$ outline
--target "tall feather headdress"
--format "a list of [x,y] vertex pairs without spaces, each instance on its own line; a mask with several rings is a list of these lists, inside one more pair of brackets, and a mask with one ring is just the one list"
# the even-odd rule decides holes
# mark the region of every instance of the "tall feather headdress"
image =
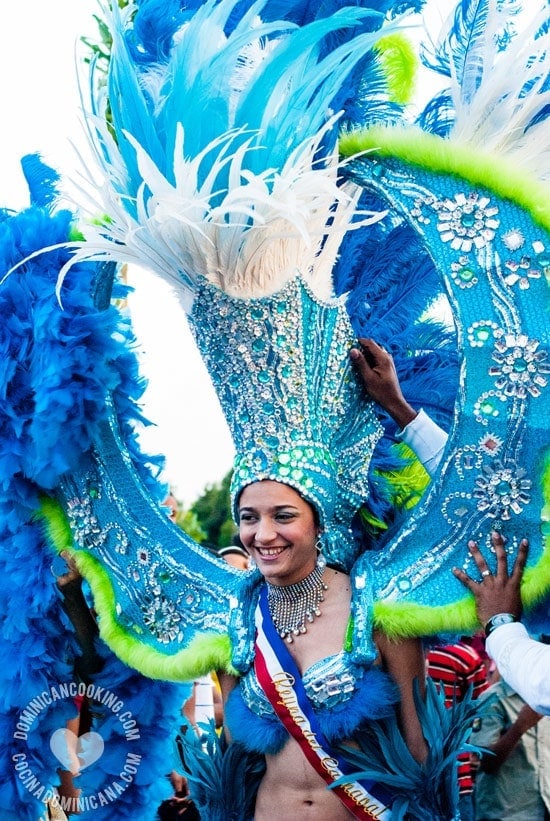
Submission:
[[[548,198],[544,187],[514,167],[509,154],[483,156],[477,141],[482,126],[470,125],[471,139],[452,137],[467,112],[486,112],[496,135],[500,112],[514,109],[515,123],[525,121],[520,143],[543,133],[548,65],[544,11],[525,35],[536,58],[524,60],[529,80],[513,78],[506,58],[516,54],[511,45],[482,47],[480,35],[509,4],[462,2],[448,41],[458,45],[454,62],[440,63],[462,91],[440,96],[428,105],[413,129],[404,106],[365,105],[368,122],[390,124],[356,133],[348,107],[342,120],[350,129],[337,142],[347,161],[341,162],[334,146],[344,74],[362,90],[367,50],[392,28],[381,12],[347,6],[307,24],[276,20],[269,3],[208,2],[187,14],[175,2],[161,19],[169,33],[142,44],[140,14],[157,7],[150,0],[112,19],[114,44],[108,87],[110,126],[104,124],[105,105],[99,97],[89,124],[106,181],[95,211],[109,215],[86,228],[87,242],[76,249],[75,258],[138,260],[171,281],[189,312],[197,309],[197,293],[220,293],[234,311],[233,300],[271,300],[301,278],[319,316],[330,291],[329,272],[361,266],[370,290],[355,288],[352,302],[369,322],[378,309],[389,336],[409,301],[418,307],[416,282],[402,282],[401,260],[416,253],[439,278],[455,314],[462,377],[455,404],[450,446],[424,503],[397,533],[390,527],[378,553],[366,552],[352,569],[355,659],[369,658],[372,617],[391,635],[415,635],[475,627],[475,610],[450,572],[453,563],[469,567],[466,543],[473,536],[484,539],[492,526],[506,526],[512,554],[524,525],[533,543],[531,560],[537,571],[526,575],[525,600],[531,605],[543,599],[550,587],[545,546],[547,498],[546,405],[538,401],[548,384],[547,326],[532,296],[547,298]],[[71,477],[77,536],[105,565],[119,613],[108,612],[110,632],[133,640],[121,643],[124,658],[151,669],[140,650],[143,642],[173,657],[161,664],[163,675],[178,675],[200,627],[218,636],[221,609],[242,610],[232,649],[232,662],[242,670],[250,662],[252,589],[230,578],[197,548],[165,538],[153,514],[138,528],[129,509],[119,510],[113,488],[123,470],[113,425],[98,450],[109,458],[91,456],[90,475],[104,475],[106,491],[99,502],[91,498],[87,476]],[[349,239],[367,211],[379,214],[388,209],[387,221],[372,221],[365,250]],[[392,349],[415,366],[430,338],[410,335],[410,350]],[[139,563],[144,539],[155,545],[155,564],[146,573]],[[435,380],[416,379],[430,390],[416,394],[421,403],[431,402]],[[119,552],[110,525],[115,519],[129,549]],[[509,97],[491,73],[498,59],[501,79],[510,74]],[[87,509],[95,511],[100,538],[85,528]],[[174,572],[177,565],[185,566],[185,583]],[[144,495],[132,496],[141,514]],[[202,653],[201,664],[221,657]],[[371,280],[371,259],[380,282]],[[487,102],[476,109],[476,93]],[[385,303],[379,292],[390,285]]]
[[[106,176],[104,207],[110,219],[86,230],[86,242],[75,252],[75,259],[116,259],[143,263],[170,281],[192,317],[194,332],[220,397],[237,449],[234,498],[248,481],[282,476],[316,505],[326,531],[328,558],[349,570],[357,553],[351,533],[352,516],[368,496],[370,456],[381,433],[370,403],[355,381],[348,355],[354,336],[343,302],[330,302],[334,294],[332,273],[343,236],[384,216],[358,208],[359,187],[342,181],[336,134],[339,117],[330,107],[345,78],[392,26],[371,9],[344,7],[301,27],[280,19],[264,23],[258,15],[270,4],[255,1],[228,32],[228,21],[237,4],[235,0],[207,1],[173,33],[168,55],[145,67],[136,59],[134,8],[113,15],[113,47],[108,84],[109,123],[98,101],[93,122],[97,152]],[[257,349],[261,337],[265,338],[264,366],[251,368],[247,355]],[[349,30],[349,35],[327,48],[327,36]],[[271,385],[258,381],[276,369]],[[200,310],[193,306],[197,293],[203,295]],[[202,99],[207,116],[195,115]],[[231,378],[219,362],[231,362]],[[333,533],[335,510],[338,514],[338,533]],[[304,284],[287,287],[297,276]],[[285,323],[280,312],[287,301]],[[282,469],[283,455],[291,463]]]
[[[86,227],[86,243],[75,252],[75,259],[114,259],[145,264],[172,284],[188,310],[200,276],[227,292],[244,297],[273,294],[299,271],[314,292],[323,298],[332,295],[332,269],[343,236],[348,230],[380,215],[357,213],[357,186],[342,184],[336,138],[337,114],[330,109],[344,78],[381,37],[384,15],[371,9],[347,6],[302,27],[282,19],[263,23],[259,16],[270,4],[265,0],[253,2],[228,34],[226,29],[237,0],[208,0],[173,34],[170,52],[152,65],[136,62],[126,26],[136,10],[131,4],[122,15],[113,8],[113,41],[107,97],[96,99],[90,125],[95,152],[106,179],[97,209],[108,213],[108,222]],[[331,51],[322,51],[328,35],[348,30],[352,33]],[[105,124],[105,102],[109,105],[109,125]],[[137,20],[148,4],[139,7]]]

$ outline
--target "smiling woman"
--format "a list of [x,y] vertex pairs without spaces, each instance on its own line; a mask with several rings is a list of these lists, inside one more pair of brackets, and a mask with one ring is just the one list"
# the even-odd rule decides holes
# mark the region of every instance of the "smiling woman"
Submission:
[[[417,679],[420,693],[424,693],[424,663],[420,641],[389,642],[376,630],[373,640],[364,636],[362,650],[370,664],[357,663],[357,628],[351,613],[357,611],[356,581],[345,571],[353,545],[351,526],[357,500],[349,488],[365,482],[372,453],[368,447],[379,437],[372,404],[351,367],[352,358],[343,331],[349,320],[336,306],[320,305],[295,283],[283,308],[280,295],[231,312],[223,298],[221,314],[232,323],[233,337],[220,333],[214,336],[195,318],[194,331],[213,374],[238,449],[231,490],[240,538],[256,566],[253,600],[257,603],[255,613],[245,611],[243,619],[254,618],[257,634],[253,646],[254,662],[238,680],[220,671],[229,736],[250,755],[263,754],[266,768],[255,800],[255,821],[272,819],[272,806],[280,807],[281,817],[326,819],[369,818],[371,810],[384,816],[398,796],[383,783],[368,786],[352,777],[343,750],[381,719],[399,723],[411,761],[426,762],[427,748],[415,703],[413,680]],[[402,395],[391,355],[371,340],[361,340],[361,346],[350,348],[364,387],[380,398],[385,410],[407,427],[406,437],[419,426],[431,446],[421,458],[436,465],[441,453],[441,430],[411,407]],[[406,783],[411,813],[423,813],[427,805],[435,819],[448,797],[434,789],[427,803],[421,787]],[[284,320],[285,313],[310,316],[309,346],[299,345],[301,333]],[[277,387],[271,392],[268,412],[251,397],[261,395],[267,369],[263,365],[278,360],[270,374]],[[281,692],[274,693],[268,682],[283,681],[290,716],[280,717]],[[329,410],[335,376],[346,373],[337,409]],[[203,304],[200,299],[195,314],[215,312],[217,299],[211,291]],[[363,459],[348,461],[347,449],[354,438],[364,446]],[[215,363],[231,363],[234,376],[229,385]],[[319,762],[320,752],[336,762],[330,775]],[[319,356],[317,334],[323,337],[326,359]],[[371,582],[365,582],[362,596],[371,597]],[[246,403],[249,424],[241,425]],[[285,346],[277,342],[285,327]],[[313,735],[303,732],[304,721]],[[302,377],[309,370],[310,382]]]

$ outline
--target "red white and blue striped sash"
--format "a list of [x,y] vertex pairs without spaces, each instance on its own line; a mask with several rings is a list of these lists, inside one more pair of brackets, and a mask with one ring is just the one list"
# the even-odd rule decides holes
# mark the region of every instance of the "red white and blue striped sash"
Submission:
[[[259,683],[287,731],[298,743],[309,763],[328,785],[333,785],[336,780],[349,773],[349,766],[331,747],[320,727],[304,687],[301,676],[291,655],[275,629],[268,608],[266,587],[261,591],[256,613],[255,671]],[[332,791],[336,794],[353,816],[364,821],[390,821],[392,813],[386,803],[391,799],[386,790],[373,782],[350,782],[332,787]]]

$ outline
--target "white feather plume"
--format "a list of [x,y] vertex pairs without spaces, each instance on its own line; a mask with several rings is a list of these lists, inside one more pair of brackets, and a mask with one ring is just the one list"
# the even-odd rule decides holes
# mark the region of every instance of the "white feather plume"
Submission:
[[[104,224],[91,221],[85,229],[86,243],[76,249],[70,265],[80,258],[97,260],[114,259],[148,266],[179,291],[182,304],[189,309],[198,277],[203,277],[229,293],[242,297],[261,296],[278,291],[298,270],[321,299],[332,295],[332,270],[341,241],[346,231],[381,218],[381,213],[357,213],[358,188],[338,184],[339,162],[336,148],[321,161],[315,160],[321,141],[337,118],[333,117],[317,135],[305,141],[292,152],[283,168],[254,174],[244,167],[245,153],[259,149],[250,145],[254,135],[232,148],[242,131],[221,135],[194,158],[186,158],[184,129],[179,127],[174,150],[173,170],[175,183],[169,182],[144,150],[130,135],[126,135],[135,151],[142,182],[137,200],[135,218],[115,193],[118,186],[109,181],[103,186],[102,208],[110,215]],[[110,161],[104,170],[112,179],[124,175],[123,165],[114,163],[116,148],[111,144]],[[215,187],[221,165],[229,167],[229,190],[220,193]],[[200,172],[207,157],[209,172],[201,183]],[[104,140],[111,139],[102,125]]]
[[539,122],[531,124],[546,106],[550,106],[550,51],[549,12],[547,2],[534,14],[522,30],[516,33],[504,51],[498,47],[498,35],[510,21],[506,16],[506,10],[493,0],[485,29],[483,50],[476,50],[475,59],[481,60],[482,70],[480,83],[473,93],[466,95],[454,76],[452,92],[456,118],[450,137],[460,143],[513,160],[515,168],[523,168],[541,180],[550,179],[550,142],[547,118],[542,117]]
[[302,28],[289,21],[262,22],[261,13],[268,0],[256,0],[227,35],[224,26],[239,0],[207,0],[173,36],[170,53],[165,62],[136,63],[124,34],[132,17],[113,7],[111,17],[113,48],[108,88],[115,139],[106,123],[103,101],[96,99],[92,114],[87,119],[88,135],[104,181],[100,187],[90,180],[91,204],[77,203],[80,213],[89,219],[82,229],[87,241],[74,247],[74,256],[60,274],[60,283],[69,266],[79,260],[113,260],[146,266],[171,283],[185,308],[190,309],[198,279],[205,278],[233,295],[248,297],[275,293],[298,271],[322,300],[332,295],[332,270],[345,232],[382,217],[383,213],[357,212],[358,188],[339,184],[340,165],[334,135],[339,117],[326,110],[340,86],[338,71],[345,77],[382,35],[382,28],[357,34],[323,57],[321,44],[328,33],[348,28],[354,32],[363,18],[374,15],[377,26],[382,26],[383,16],[365,8],[345,7]]

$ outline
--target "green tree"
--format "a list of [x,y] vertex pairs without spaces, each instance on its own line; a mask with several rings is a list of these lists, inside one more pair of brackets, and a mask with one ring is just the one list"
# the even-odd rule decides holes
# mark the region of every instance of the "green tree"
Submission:
[[176,519],[176,524],[188,535],[196,542],[201,543],[206,540],[206,534],[201,526],[197,516],[192,510],[179,510]]
[[190,506],[190,511],[195,514],[202,529],[206,535],[206,541],[212,545],[220,547],[230,544],[233,536],[236,532],[236,528],[232,520],[230,504],[230,495],[229,491],[231,478],[231,470],[224,477],[220,483],[216,483],[207,486],[200,497]]

